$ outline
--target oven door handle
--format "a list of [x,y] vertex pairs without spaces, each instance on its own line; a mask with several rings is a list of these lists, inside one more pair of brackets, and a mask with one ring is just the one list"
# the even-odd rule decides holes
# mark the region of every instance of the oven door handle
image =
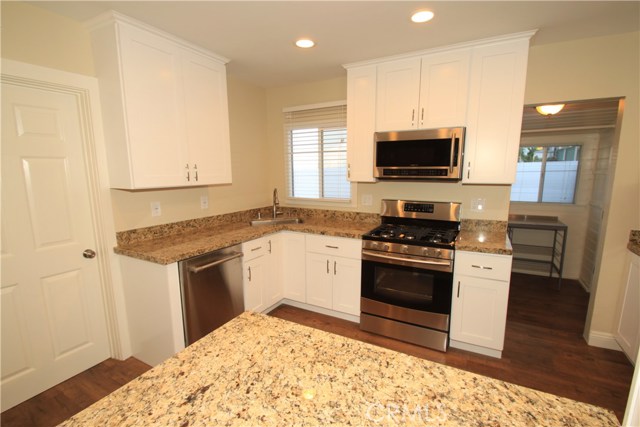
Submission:
[[438,261],[423,260],[411,258],[398,257],[389,255],[382,254],[370,251],[363,249],[362,254],[371,257],[383,259],[410,262],[419,264],[432,265],[440,266],[451,267],[451,262],[449,261],[438,262]]

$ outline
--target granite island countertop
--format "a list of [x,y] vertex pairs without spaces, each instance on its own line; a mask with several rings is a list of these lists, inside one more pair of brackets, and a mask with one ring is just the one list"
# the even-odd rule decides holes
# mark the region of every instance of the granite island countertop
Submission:
[[63,423],[64,427],[93,425],[108,426],[283,426],[372,425],[489,426],[619,426],[613,411],[504,382],[264,315],[246,312],[225,325]]

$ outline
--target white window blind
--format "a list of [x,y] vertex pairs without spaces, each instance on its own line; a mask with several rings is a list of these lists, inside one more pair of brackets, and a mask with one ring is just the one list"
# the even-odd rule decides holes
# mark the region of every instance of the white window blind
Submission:
[[333,201],[349,201],[351,196],[351,187],[347,177],[347,159],[346,104],[340,103],[336,105],[320,106],[311,108],[293,109],[284,111],[285,132],[286,174],[288,189],[288,197],[296,199],[311,199]]

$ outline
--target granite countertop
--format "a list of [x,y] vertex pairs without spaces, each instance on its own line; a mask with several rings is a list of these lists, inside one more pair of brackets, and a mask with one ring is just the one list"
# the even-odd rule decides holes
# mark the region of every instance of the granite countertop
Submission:
[[628,245],[627,243],[627,248],[633,253],[640,256],[640,230],[631,230]]
[[252,226],[245,222],[233,223],[200,228],[182,233],[119,245],[114,249],[116,253],[164,265],[258,238],[284,230],[340,237],[358,238],[375,227],[371,222],[345,221],[340,221],[323,218],[315,218],[313,219],[305,219],[303,223],[297,224],[266,225]]
[[246,312],[225,325],[63,423],[62,426],[298,426],[355,425],[510,426],[619,426],[613,411],[504,382],[264,315]]
[[[281,231],[291,231],[332,236],[337,237],[358,238],[380,224],[379,215],[372,214],[308,209],[284,208],[286,216],[303,218],[303,222],[298,224],[287,224],[251,226],[248,218],[255,218],[259,210],[252,210],[134,230],[118,233],[118,246],[114,248],[116,253],[143,260],[165,265],[258,238]],[[507,223],[503,221],[471,220],[462,219],[461,224],[461,231],[456,242],[456,249],[469,251],[508,255],[512,254],[512,248],[507,236]]]

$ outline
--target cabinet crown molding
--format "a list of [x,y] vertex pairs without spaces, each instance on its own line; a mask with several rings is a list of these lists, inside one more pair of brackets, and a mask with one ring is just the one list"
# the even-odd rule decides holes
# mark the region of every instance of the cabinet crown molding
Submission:
[[493,44],[497,44],[522,39],[530,40],[538,30],[532,30],[481,39],[443,46],[437,47],[395,55],[377,58],[345,64],[342,65],[346,69],[363,66],[374,65],[384,62],[393,61],[444,52],[450,52],[456,50],[468,49],[479,46],[487,46]]
[[192,51],[197,54],[204,55],[218,61],[222,64],[230,63],[229,59],[197,45],[177,37],[171,34],[143,22],[112,10],[110,10],[85,21],[83,24],[88,31],[92,32],[108,25],[121,23],[131,25],[145,30],[155,35],[177,44],[184,48]]

